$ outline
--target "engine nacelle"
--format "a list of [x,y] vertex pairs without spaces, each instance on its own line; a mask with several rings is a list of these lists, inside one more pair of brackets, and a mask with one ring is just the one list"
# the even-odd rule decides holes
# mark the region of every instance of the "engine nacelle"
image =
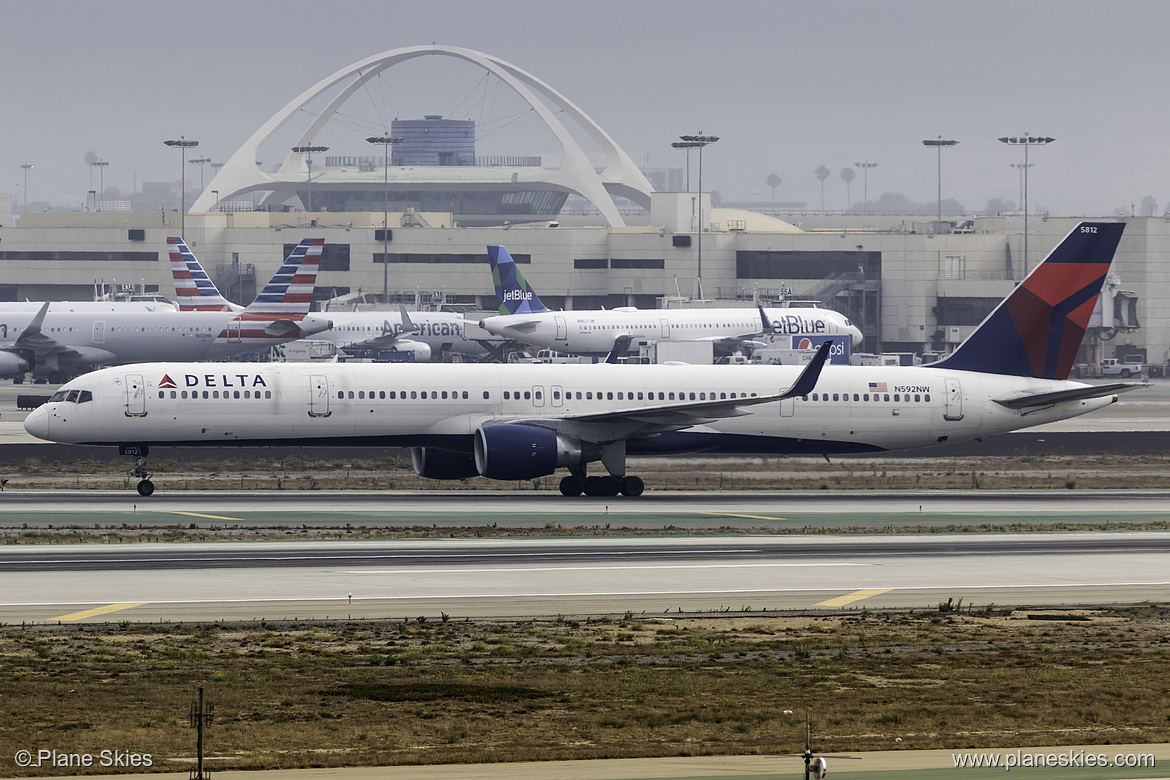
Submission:
[[400,339],[394,342],[393,351],[414,353],[414,362],[431,362],[433,352],[430,345],[424,342],[402,339]]
[[475,433],[474,448],[474,460],[479,474],[492,479],[505,480],[530,479],[551,474],[559,467],[581,464],[584,456],[581,442],[558,434],[553,429],[523,424],[499,424],[479,428]]
[[33,366],[29,360],[15,353],[6,351],[0,351],[0,375],[5,377],[14,376],[29,372]]
[[479,475],[474,456],[468,453],[453,452],[432,447],[413,447],[410,452],[415,473],[425,478],[440,480],[455,480],[471,478]]

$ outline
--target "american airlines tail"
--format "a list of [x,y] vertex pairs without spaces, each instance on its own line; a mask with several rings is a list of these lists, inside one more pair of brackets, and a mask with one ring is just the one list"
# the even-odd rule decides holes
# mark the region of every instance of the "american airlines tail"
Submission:
[[[324,242],[322,238],[302,240],[291,252],[280,268],[251,304],[238,313],[217,336],[215,344],[229,348],[234,344],[248,341],[261,350],[288,338],[303,338],[332,328],[332,322],[309,315]],[[213,347],[211,356],[216,356],[219,351]]]
[[487,249],[501,315],[534,313],[548,311],[525,279],[505,247],[498,245],[489,245]]
[[1125,223],[1082,222],[1011,292],[953,353],[930,367],[1013,376],[1061,380],[1067,380],[1124,229]]
[[181,237],[168,237],[167,241],[173,279],[180,311],[241,311],[244,307],[232,303],[224,298]]

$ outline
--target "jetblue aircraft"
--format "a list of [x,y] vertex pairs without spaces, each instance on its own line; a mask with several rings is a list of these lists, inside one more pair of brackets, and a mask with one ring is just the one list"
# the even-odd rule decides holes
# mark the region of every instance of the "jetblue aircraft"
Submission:
[[[454,353],[478,359],[486,357],[491,353],[481,341],[467,338],[464,319],[461,315],[447,312],[417,312],[409,315],[402,307],[399,312],[350,311],[330,311],[327,315],[334,324],[332,328],[313,335],[315,339],[331,342],[343,350],[378,350],[409,353],[414,362],[428,362],[445,354]],[[206,311],[238,311],[242,308],[224,298],[183,240],[172,236],[168,241],[173,278],[180,309]]]
[[487,246],[500,314],[480,320],[480,326],[496,335],[535,346],[571,354],[601,356],[627,351],[639,341],[705,341],[726,352],[749,346],[765,346],[761,338],[770,335],[848,338],[855,347],[862,341],[862,332],[843,315],[831,309],[811,308],[731,308],[642,310],[626,307],[610,310],[575,310],[554,312],[546,308],[503,246]]
[[[1141,386],[1127,383],[1092,385],[1068,380],[1069,372],[1124,228],[1124,223],[1084,222],[1074,229],[949,357],[930,366],[824,366],[831,344],[826,342],[807,366],[732,367],[671,365],[325,364],[212,365],[165,363],[104,369],[73,380],[26,418],[25,429],[37,438],[66,443],[120,446],[123,454],[135,456],[139,493],[153,492],[145,462],[151,445],[362,445],[411,447],[415,471],[427,478],[525,480],[568,470],[559,487],[564,495],[640,495],[644,481],[627,472],[627,456],[702,453],[798,455],[881,452],[971,440],[1076,416],[1116,403],[1119,393]],[[606,475],[587,476],[587,465],[600,460]]]
[[266,350],[273,345],[329,329],[330,321],[308,316],[324,239],[305,239],[296,247],[254,302],[240,311],[194,311],[94,310],[88,306],[72,312],[69,307],[45,302],[35,313],[26,311],[10,314],[0,310],[0,376],[16,376],[30,371],[45,372],[52,383],[96,365],[136,363],[166,359],[204,360]]

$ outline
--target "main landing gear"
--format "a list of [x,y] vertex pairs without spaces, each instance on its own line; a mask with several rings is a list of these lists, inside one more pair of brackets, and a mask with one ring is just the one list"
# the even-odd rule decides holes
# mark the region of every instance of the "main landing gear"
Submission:
[[149,451],[148,445],[119,445],[120,455],[136,457],[136,467],[130,471],[130,475],[139,479],[136,489],[141,496],[147,497],[153,494],[155,487],[146,468],[146,462]]
[[619,494],[629,497],[639,496],[644,492],[645,486],[641,478],[629,475],[621,477],[611,475],[603,476],[583,476],[575,474],[571,474],[562,479],[559,486],[561,494],[567,497],[575,497],[583,493],[588,496],[613,497]]

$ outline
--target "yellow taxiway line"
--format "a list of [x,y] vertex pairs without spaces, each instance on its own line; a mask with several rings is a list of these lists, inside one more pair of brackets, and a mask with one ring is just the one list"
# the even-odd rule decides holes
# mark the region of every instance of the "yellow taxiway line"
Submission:
[[817,603],[815,606],[837,607],[842,606],[867,598],[888,592],[893,589],[885,588],[880,588],[876,589],[865,589]]
[[163,510],[162,513],[166,513],[211,519],[225,520],[241,522],[244,521],[240,518],[213,515],[194,512],[171,510]]
[[60,621],[75,621],[122,610],[144,605],[149,602],[136,602],[134,603],[117,603],[52,618],[49,620]]

